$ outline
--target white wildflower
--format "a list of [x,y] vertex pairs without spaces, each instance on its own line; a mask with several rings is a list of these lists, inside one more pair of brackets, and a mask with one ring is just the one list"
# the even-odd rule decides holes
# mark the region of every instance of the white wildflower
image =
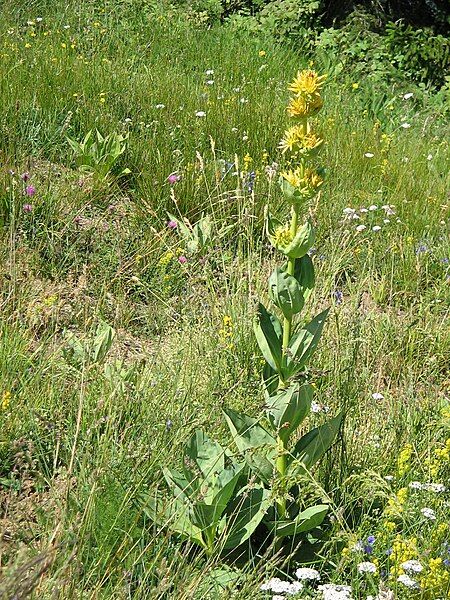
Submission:
[[389,481],[389,482],[394,480],[394,476],[392,475],[387,475],[383,478],[387,481]]
[[412,489],[420,490],[423,488],[423,484],[421,482],[417,481],[412,481],[409,483],[409,487]]
[[361,224],[357,226],[356,229],[357,232],[361,232],[365,230],[366,228],[367,227],[363,224]]
[[426,490],[431,491],[435,493],[442,493],[446,491],[446,487],[444,484],[440,483],[426,483],[422,485]]
[[363,155],[367,158],[373,158],[374,156],[374,154],[370,152],[367,152]]
[[372,231],[377,232],[381,230],[381,226],[376,225],[372,227]]
[[365,561],[358,564],[357,567],[359,573],[368,573],[372,574],[377,572],[377,566],[373,563],[369,561]]
[[379,392],[376,392],[372,394],[372,399],[377,400],[382,400],[384,399],[384,395],[383,394]]
[[206,70],[205,74],[208,75],[212,75],[214,74],[214,70],[213,69],[210,69]]
[[202,111],[197,111],[195,114],[196,117],[202,118],[206,116],[206,112]]
[[260,591],[271,591],[275,593],[287,593],[290,588],[291,584],[276,577],[274,577],[265,583],[260,586]]
[[418,583],[408,575],[406,574],[402,574],[404,575],[400,575],[397,579],[397,581],[407,587],[412,589],[416,589],[420,587]]
[[430,508],[426,507],[423,507],[420,512],[426,518],[434,521],[435,519],[436,521],[436,515],[434,510]]
[[318,588],[322,593],[323,600],[352,600],[351,593],[352,590],[350,586],[331,584],[325,584],[318,587]]
[[403,97],[404,100],[407,100],[413,97],[413,93],[411,92],[404,94]]
[[154,107],[157,109],[164,109],[165,107],[165,105],[161,103],[159,104],[158,104]]
[[373,204],[371,205],[370,205],[368,210],[371,211],[376,211],[378,208],[378,206]]
[[368,209],[364,207],[363,207],[361,208],[360,208],[359,212],[362,214],[368,213]]
[[315,569],[311,568],[298,568],[295,573],[296,577],[300,580],[320,580],[321,577],[319,572]]
[[409,123],[405,122],[403,123],[401,123],[401,127],[405,129],[407,129],[411,127],[411,125]]
[[428,154],[427,156],[427,160],[429,161],[433,159],[433,155],[432,154]]
[[390,222],[390,220],[388,219],[384,219],[383,222],[385,224],[389,224]]
[[409,560],[404,562],[400,565],[403,570],[408,572],[419,573],[423,571],[423,567],[419,561],[415,560]]
[[214,85],[214,80],[207,80],[206,83],[206,85],[210,85],[208,86]]

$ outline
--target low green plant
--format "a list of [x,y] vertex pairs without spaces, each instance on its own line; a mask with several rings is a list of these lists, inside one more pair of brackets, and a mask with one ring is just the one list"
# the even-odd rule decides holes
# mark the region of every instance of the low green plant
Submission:
[[[224,414],[238,452],[237,458],[233,452],[208,439],[202,431],[196,431],[184,452],[183,472],[164,469],[165,481],[175,496],[171,505],[160,498],[147,503],[147,510],[153,519],[165,525],[181,536],[201,546],[210,554],[216,549],[232,549],[248,539],[262,520],[278,546],[282,538],[306,532],[320,525],[328,512],[328,504],[305,505],[301,492],[301,482],[332,444],[340,428],[342,414],[304,434],[296,442],[291,441],[310,411],[314,388],[308,382],[307,364],[318,344],[328,311],[324,311],[308,323],[295,326],[293,320],[302,310],[314,287],[315,281],[313,262],[307,254],[314,242],[314,230],[310,218],[300,225],[300,219],[308,202],[318,194],[323,182],[320,170],[306,164],[316,156],[324,140],[312,132],[309,117],[316,114],[322,106],[320,92],[324,79],[312,71],[299,72],[289,89],[295,93],[287,109],[297,123],[287,130],[281,144],[283,152],[290,152],[290,166],[295,162],[297,166],[282,174],[280,184],[284,197],[291,208],[291,221],[286,226],[267,213],[267,231],[270,242],[284,257],[284,265],[275,268],[269,280],[269,293],[273,303],[282,315],[281,319],[260,304],[254,326],[255,335],[265,361],[263,376],[265,400],[265,414],[254,417],[225,408]],[[185,235],[192,235],[192,230],[186,227]]]
[[[94,131],[90,130],[81,142],[74,140],[67,136],[67,140],[74,153],[75,161],[76,165],[83,171],[87,173],[91,173],[100,180],[105,180],[113,171],[120,158],[124,153],[127,146],[128,134],[124,135],[120,134],[114,132],[104,136],[97,130]],[[130,170],[126,168],[120,172],[120,175],[130,174]]]

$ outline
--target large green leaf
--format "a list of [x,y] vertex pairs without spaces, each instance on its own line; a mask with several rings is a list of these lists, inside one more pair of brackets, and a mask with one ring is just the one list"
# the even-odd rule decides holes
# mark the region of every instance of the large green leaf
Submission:
[[228,425],[234,441],[250,467],[262,480],[268,482],[271,478],[273,474],[276,451],[276,439],[260,425],[257,420],[247,415],[225,408],[223,411]]
[[292,337],[289,343],[289,350],[287,360],[287,364],[285,368],[286,378],[291,377],[303,369],[307,362],[318,345],[325,321],[329,312],[329,308],[318,315],[304,327],[295,333]]
[[264,389],[264,393],[267,398],[274,394],[278,387],[279,382],[279,378],[277,373],[266,361],[264,364],[262,376]]
[[297,280],[291,275],[278,266],[272,273],[269,279],[269,295],[274,304],[280,309],[286,318],[290,318],[301,311],[304,304],[304,300],[301,288]]
[[195,476],[189,477],[189,479],[184,475],[173,469],[167,468],[163,468],[163,474],[168,486],[171,490],[175,498],[188,499],[197,491],[198,479],[196,482]]
[[205,547],[200,528],[196,527],[189,519],[188,508],[182,501],[176,500],[169,501],[160,497],[150,497],[142,493],[138,499],[139,504],[142,505],[142,510],[149,518],[160,526],[168,529],[176,533],[183,539],[188,539],[201,546]]
[[269,492],[262,487],[253,487],[255,488],[243,490],[241,494],[236,497],[230,505],[227,511],[228,516],[227,523],[227,527],[224,533],[225,537],[224,549],[234,548],[238,546],[248,539],[262,520],[271,503]]
[[313,395],[313,388],[308,384],[293,383],[286,389],[278,391],[275,395],[268,399],[266,406],[269,418],[273,425],[278,430],[278,434],[283,440],[287,440],[293,431],[295,431],[300,424],[309,413]]
[[278,249],[290,258],[300,258],[306,254],[313,245],[315,240],[315,236],[314,229],[310,221],[307,221],[306,223],[298,228],[293,240],[287,246],[278,246]]
[[224,450],[217,442],[210,440],[204,432],[200,430],[196,430],[189,441],[185,448],[185,457],[194,462],[202,474],[204,478],[208,478],[224,469]]
[[98,326],[96,332],[93,342],[91,359],[93,363],[101,362],[106,356],[112,345],[116,332],[108,323],[101,321]]
[[294,276],[300,287],[304,302],[307,301],[315,285],[315,276],[313,263],[311,257],[307,254],[302,257],[295,260]]
[[325,453],[330,448],[336,437],[339,431],[343,416],[342,412],[319,427],[311,430],[300,439],[292,450],[291,455],[288,460],[291,464],[295,460],[295,469],[300,472],[305,469],[309,470]]
[[282,374],[283,361],[282,342],[282,326],[279,320],[276,316],[269,313],[261,303],[258,306],[258,312],[254,321],[254,331],[258,344],[265,359],[273,369]]
[[316,505],[305,510],[298,514],[294,520],[290,521],[279,521],[270,523],[276,537],[281,537],[297,535],[301,533],[309,531],[320,525],[323,521],[328,511],[329,507],[328,505]]

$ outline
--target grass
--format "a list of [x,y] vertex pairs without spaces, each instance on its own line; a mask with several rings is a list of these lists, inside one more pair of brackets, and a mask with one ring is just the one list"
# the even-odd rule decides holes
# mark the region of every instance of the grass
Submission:
[[[161,467],[176,460],[185,441],[197,426],[221,441],[228,441],[220,411],[224,404],[256,415],[260,406],[260,357],[251,328],[257,298],[267,298],[265,283],[275,260],[263,236],[263,207],[269,201],[273,212],[283,212],[281,196],[266,170],[283,159],[276,147],[286,124],[286,83],[308,60],[293,51],[221,26],[207,30],[174,11],[144,3],[35,3],[25,9],[7,2],[0,14],[1,105],[0,109],[1,335],[0,483],[1,487],[0,597],[161,598],[258,597],[261,582],[275,572],[276,558],[250,560],[231,591],[207,592],[207,573],[222,564],[217,556],[207,560],[144,518],[139,497],[161,487]],[[423,500],[411,493],[406,504],[395,506],[394,493],[412,480],[448,482],[448,463],[433,464],[448,438],[449,275],[448,126],[444,111],[418,89],[395,88],[387,95],[363,80],[357,88],[332,65],[321,122],[327,145],[322,158],[328,169],[327,186],[312,213],[318,232],[315,258],[317,286],[309,313],[332,303],[333,310],[315,359],[316,401],[334,414],[343,408],[347,414],[342,437],[314,475],[331,500],[335,520],[314,564],[332,581],[353,582],[356,597],[364,599],[370,590],[355,569],[355,556],[342,549],[376,531],[381,559],[395,536],[415,541],[418,557],[436,556],[449,534],[445,527],[448,496],[427,492]],[[129,142],[115,173],[129,167],[131,175],[99,181],[76,170],[66,135],[79,140],[94,127],[105,133],[129,133]],[[184,241],[166,227],[168,212],[195,221],[204,213],[213,217],[213,247],[181,264],[176,258],[187,253]],[[115,328],[116,337],[104,363],[75,363],[70,354],[70,333],[88,347],[102,319]],[[394,581],[399,598],[437,598],[433,586],[415,595]],[[385,533],[382,510],[392,502],[396,532]],[[412,449],[406,472],[399,472],[399,452],[408,443]],[[354,220],[344,219],[343,209],[377,206]],[[436,521],[426,521],[419,512],[424,502],[436,511]],[[224,314],[232,317],[231,338],[221,339]],[[178,171],[181,180],[171,187],[166,177]],[[254,191],[248,191],[248,173],[255,171]],[[33,197],[23,196],[27,183],[36,187]],[[27,170],[31,176],[25,185],[19,175]],[[412,89],[416,97],[402,99]],[[389,216],[381,206],[393,206]]]

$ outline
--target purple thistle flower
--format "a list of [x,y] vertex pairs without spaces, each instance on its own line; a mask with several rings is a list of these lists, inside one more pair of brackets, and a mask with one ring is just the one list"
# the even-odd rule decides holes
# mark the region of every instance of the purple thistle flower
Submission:
[[30,176],[28,172],[24,172],[21,176],[21,179],[25,182],[27,182],[29,180]]
[[173,172],[167,177],[167,181],[168,181],[170,185],[174,185],[176,183],[180,180],[180,176],[175,172]]
[[34,186],[30,185],[28,186],[26,186],[25,191],[26,195],[30,197],[34,196],[36,192],[36,190]]
[[174,220],[170,220],[167,224],[168,228],[175,230],[178,226],[177,222]]
[[184,264],[187,262],[187,258],[183,255],[179,256],[178,259],[179,263]]
[[30,204],[24,204],[23,207],[23,211],[26,213],[31,213],[33,209],[33,206]]

